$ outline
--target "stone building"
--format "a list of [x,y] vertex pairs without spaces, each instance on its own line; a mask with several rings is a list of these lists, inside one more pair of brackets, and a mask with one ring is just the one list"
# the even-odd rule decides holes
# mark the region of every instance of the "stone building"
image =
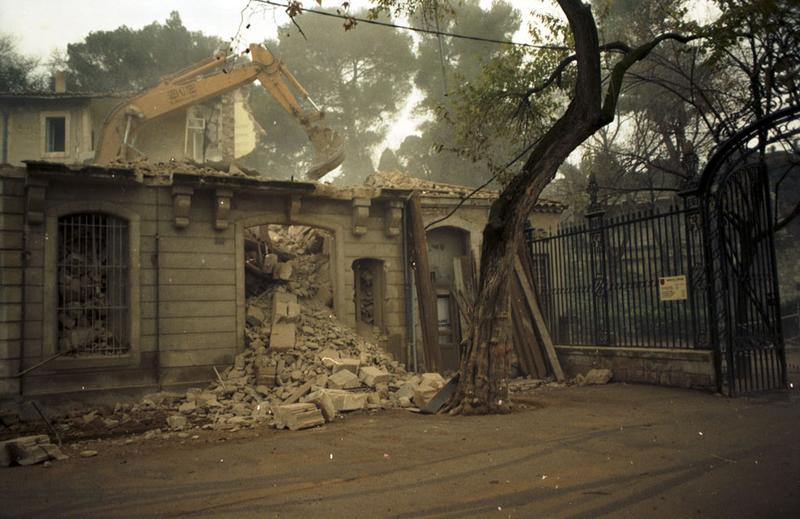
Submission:
[[[209,170],[176,166],[169,170],[72,166],[54,162],[32,161],[24,168],[4,167],[0,176],[0,220],[2,293],[0,297],[0,396],[9,396],[164,387],[204,383],[213,377],[213,368],[227,366],[244,346],[245,317],[245,229],[268,224],[301,225],[324,229],[333,239],[328,245],[333,312],[341,322],[357,329],[369,279],[370,304],[374,306],[370,325],[378,328],[385,348],[412,367],[419,345],[415,338],[413,290],[407,253],[405,210],[411,187],[386,182],[344,189],[316,183],[270,180],[240,176],[210,174]],[[428,233],[439,306],[439,320],[446,368],[456,368],[458,339],[451,294],[453,257],[480,250],[481,232],[492,194],[468,199],[454,215],[432,226]],[[424,219],[431,223],[461,202],[465,191],[448,186],[429,185],[421,190]],[[553,229],[558,222],[559,204],[542,203],[533,217],[535,225]],[[49,359],[47,363],[20,378],[16,374]],[[79,352],[52,359],[80,344]]]
[[[94,157],[96,143],[107,115],[129,96],[124,93],[91,93],[67,92],[57,77],[55,92],[0,93],[0,164],[22,165],[24,160],[43,160],[68,164],[81,164],[90,162]],[[137,135],[133,148],[151,161],[190,160],[201,163],[208,161],[227,161],[244,156],[253,150],[263,130],[255,121],[250,111],[245,89],[238,89],[207,102],[180,109],[146,124]]]

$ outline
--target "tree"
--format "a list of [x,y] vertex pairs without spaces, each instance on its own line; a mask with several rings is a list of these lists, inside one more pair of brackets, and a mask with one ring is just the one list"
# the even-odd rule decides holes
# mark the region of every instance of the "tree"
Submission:
[[[292,24],[280,28],[278,41],[266,41],[266,45],[300,81],[317,104],[325,110],[325,124],[339,131],[344,136],[346,159],[336,183],[351,184],[360,183],[375,170],[371,158],[374,148],[384,140],[390,121],[411,91],[411,77],[415,67],[411,38],[404,33],[364,24],[353,31],[343,31],[341,20],[313,14],[296,16],[295,21],[305,36]],[[252,89],[251,102],[256,119],[267,132],[264,146],[248,159],[248,165],[272,176],[288,176],[287,172],[299,175],[310,160],[307,151],[308,139],[293,119],[279,108],[264,90],[256,87]],[[365,13],[353,13],[359,17]]]
[[[483,66],[503,50],[503,46],[493,43],[446,37],[423,36],[418,47],[417,66],[414,83],[424,96],[415,109],[416,115],[426,117],[419,127],[420,134],[407,137],[398,149],[398,154],[413,175],[440,181],[468,185],[481,184],[487,179],[491,161],[509,154],[502,142],[494,142],[490,148],[494,153],[479,158],[474,156],[458,141],[451,118],[454,114],[454,94],[460,86],[478,77]],[[509,39],[519,29],[520,15],[512,6],[504,1],[497,1],[484,11],[477,0],[469,0],[450,6],[436,7],[436,2],[427,2],[427,7],[416,12],[411,18],[415,26],[425,26],[447,32],[497,39]]]
[[[716,2],[721,14],[708,30],[710,35],[702,46],[665,45],[629,71],[627,87],[620,101],[626,132],[617,133],[612,147],[605,149],[617,155],[621,170],[611,183],[599,182],[601,188],[624,196],[645,192],[650,199],[660,192],[674,192],[684,188],[697,172],[696,164],[702,165],[713,149],[746,125],[786,106],[800,101],[800,84],[796,80],[800,67],[796,26],[800,25],[800,6],[793,2],[773,1],[746,2],[726,0]],[[643,24],[634,22],[641,13],[649,13],[658,21],[669,17],[652,15],[654,10],[663,9],[665,13],[683,13],[686,4],[683,0],[639,2],[595,0],[595,5],[606,9],[602,29],[616,36],[621,31],[628,34],[634,29],[646,32]],[[603,148],[604,143],[592,138],[587,146],[590,154]],[[687,160],[693,154],[697,160]]]
[[0,35],[0,92],[17,93],[34,90],[45,90],[48,82],[42,74],[36,74],[35,70],[39,63],[36,59],[26,57],[18,53],[14,40],[10,35]]
[[[543,189],[554,177],[559,167],[575,149],[600,129],[614,121],[617,105],[626,71],[645,57],[662,42],[673,40],[685,43],[694,38],[667,32],[633,47],[620,42],[601,45],[595,20],[590,7],[577,0],[557,0],[566,18],[566,29],[553,22],[554,35],[561,36],[564,46],[575,52],[566,56],[545,56],[536,64],[513,55],[484,72],[490,90],[474,84],[465,89],[464,98],[470,109],[460,123],[462,134],[480,144],[485,131],[484,123],[497,132],[503,125],[508,132],[516,131],[527,142],[528,154],[520,171],[507,174],[503,190],[491,207],[483,235],[477,297],[466,333],[467,353],[461,364],[459,384],[448,406],[455,413],[505,412],[509,409],[507,380],[509,373],[510,348],[508,318],[508,275],[519,246],[527,220]],[[558,115],[541,117],[548,112],[531,110],[555,105],[559,95],[547,93],[560,81],[569,86],[566,109]],[[604,82],[600,56],[605,52],[613,52],[616,59],[609,63],[608,79]],[[384,0],[384,6],[395,6],[388,0]],[[549,73],[545,72],[545,65],[551,65]]]
[[178,12],[172,11],[163,25],[156,21],[138,30],[123,26],[111,31],[92,31],[82,42],[69,44],[67,48],[68,86],[71,90],[93,92],[136,91],[156,85],[160,78],[210,56],[219,48],[224,48],[222,41],[217,36],[208,36],[196,31],[190,31],[184,27]]

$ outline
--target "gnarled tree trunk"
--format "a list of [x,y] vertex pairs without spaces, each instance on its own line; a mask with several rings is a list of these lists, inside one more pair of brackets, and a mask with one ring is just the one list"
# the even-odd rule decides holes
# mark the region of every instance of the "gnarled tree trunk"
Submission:
[[575,94],[566,111],[544,135],[533,149],[520,174],[514,177],[491,207],[488,222],[484,229],[478,289],[467,338],[467,353],[461,363],[459,385],[447,408],[453,413],[471,414],[500,413],[509,411],[508,382],[510,367],[510,339],[508,287],[509,274],[522,237],[526,221],[542,191],[554,177],[559,167],[577,147],[599,129],[613,120],[624,73],[632,65],[643,58],[661,41],[668,38],[686,42],[690,39],[674,34],[663,35],[642,46],[632,49],[619,42],[610,46],[624,55],[614,66],[603,97],[600,61],[600,46],[595,22],[590,7],[578,0],[559,0],[559,4],[566,15],[575,43],[575,54],[564,60],[563,64],[575,61],[577,68]]

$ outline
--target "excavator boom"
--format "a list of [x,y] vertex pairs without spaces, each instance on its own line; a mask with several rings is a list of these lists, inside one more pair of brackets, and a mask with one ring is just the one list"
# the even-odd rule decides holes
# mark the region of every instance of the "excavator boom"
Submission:
[[[294,117],[303,128],[312,143],[315,160],[311,168],[306,174],[308,178],[316,180],[340,165],[344,161],[343,139],[336,131],[319,124],[324,115],[309,98],[308,93],[292,74],[266,49],[253,43],[249,48],[251,61],[245,65],[217,71],[225,62],[224,56],[219,54],[164,78],[158,85],[126,101],[115,108],[106,119],[98,140],[95,162],[99,164],[107,164],[115,160],[125,160],[135,138],[137,130],[145,123],[172,113],[177,110],[218,96],[257,79],[285,111]],[[304,110],[300,101],[304,101],[312,106],[312,110]]]

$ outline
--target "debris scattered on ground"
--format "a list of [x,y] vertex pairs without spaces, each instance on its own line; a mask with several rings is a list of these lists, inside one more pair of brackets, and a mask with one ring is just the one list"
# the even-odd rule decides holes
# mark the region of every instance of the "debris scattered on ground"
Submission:
[[590,369],[586,375],[578,375],[575,380],[576,384],[580,386],[591,385],[598,385],[607,384],[613,377],[612,371],[608,369]]
[[31,435],[12,439],[0,442],[0,466],[8,467],[14,464],[24,466],[47,462],[50,460],[63,460],[69,457],[64,455],[58,446],[51,443],[48,435]]

